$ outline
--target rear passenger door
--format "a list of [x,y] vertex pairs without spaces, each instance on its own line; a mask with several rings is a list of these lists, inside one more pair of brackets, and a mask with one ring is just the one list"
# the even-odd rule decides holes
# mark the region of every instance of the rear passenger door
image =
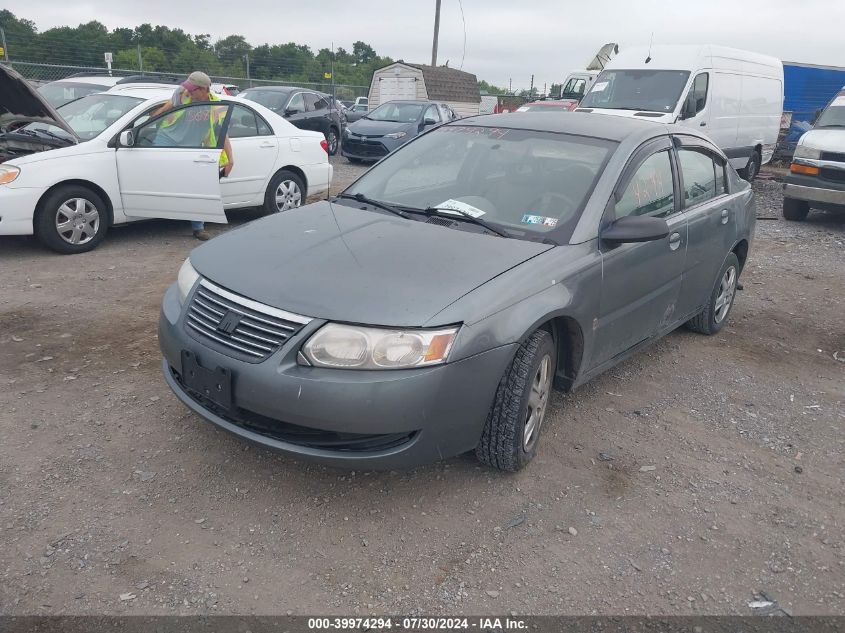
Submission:
[[259,201],[263,197],[265,184],[274,170],[278,149],[278,142],[267,122],[246,105],[236,104],[233,108],[228,134],[232,148],[234,166],[229,176],[221,179],[221,187],[224,205],[245,204]]
[[730,194],[725,159],[715,148],[701,138],[679,135],[674,137],[677,150],[683,209],[687,220],[689,241],[687,255],[687,266],[678,306],[679,314],[692,316],[705,305],[714,286],[718,272],[736,240],[737,230],[735,201]]
[[594,350],[591,365],[596,367],[609,363],[632,347],[661,333],[677,318],[676,307],[685,268],[687,241],[686,219],[681,211],[675,161],[670,140],[668,135],[650,142],[638,150],[626,168],[607,207],[602,223],[602,228],[625,216],[648,216],[665,218],[671,233],[666,237],[657,241],[613,245],[600,242],[602,258],[602,283],[599,315],[595,330]]

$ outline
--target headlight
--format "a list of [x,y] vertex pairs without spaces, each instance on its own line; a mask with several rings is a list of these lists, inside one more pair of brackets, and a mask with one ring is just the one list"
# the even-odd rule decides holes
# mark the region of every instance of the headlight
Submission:
[[190,291],[199,277],[199,275],[190,263],[190,259],[188,257],[182,265],[178,273],[177,282],[178,293],[180,305],[183,305]]
[[446,328],[435,330],[371,328],[331,323],[324,326],[307,341],[303,348],[304,355],[314,366],[350,369],[399,369],[428,366],[445,363],[459,327]]
[[0,165],[0,185],[5,184],[11,183],[17,178],[20,173],[20,168],[10,165]]
[[794,155],[794,158],[801,158],[806,159],[819,160],[821,156],[821,150],[812,148],[802,145],[797,145]]
[[407,133],[403,131],[399,132],[391,133],[384,135],[388,138],[395,139],[399,139],[404,137],[408,134]]

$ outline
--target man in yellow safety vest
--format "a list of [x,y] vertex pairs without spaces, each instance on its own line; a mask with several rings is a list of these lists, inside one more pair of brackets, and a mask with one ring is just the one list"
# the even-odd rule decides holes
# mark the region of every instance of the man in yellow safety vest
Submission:
[[[206,73],[195,71],[175,90],[170,100],[152,113],[151,118],[167,113],[171,109],[197,102],[220,101],[219,97],[210,91],[211,79]],[[211,148],[216,148],[218,143],[217,134],[217,126],[225,119],[226,107],[212,108],[207,121],[207,129],[205,121],[192,119],[189,123],[177,126],[182,136],[198,133],[202,135],[202,145]],[[234,165],[231,145],[227,134],[219,161],[220,177],[228,177]],[[159,129],[159,133],[164,138],[169,136],[168,129],[173,127],[185,113],[183,109],[174,113],[165,118]],[[208,240],[210,236],[205,230],[203,222],[192,221],[193,236],[202,241]]]

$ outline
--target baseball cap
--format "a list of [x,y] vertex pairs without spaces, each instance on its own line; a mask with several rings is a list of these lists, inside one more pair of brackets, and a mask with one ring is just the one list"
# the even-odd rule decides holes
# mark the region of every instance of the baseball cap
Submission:
[[182,82],[181,86],[190,91],[199,88],[210,88],[211,84],[211,79],[206,73],[199,71],[195,71],[189,75],[186,81]]

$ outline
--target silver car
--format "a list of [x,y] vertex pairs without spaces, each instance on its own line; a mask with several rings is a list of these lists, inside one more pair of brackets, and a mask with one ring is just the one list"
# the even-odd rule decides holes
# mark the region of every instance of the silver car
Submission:
[[289,453],[352,468],[403,468],[469,451],[494,468],[512,472],[526,465],[538,451],[552,387],[570,391],[680,326],[711,335],[725,327],[752,238],[755,219],[753,195],[712,141],[690,129],[604,115],[519,113],[460,120],[425,133],[380,162],[336,198],[258,220],[195,248],[164,297],[159,332],[165,379],[177,396],[197,414],[236,435]]

